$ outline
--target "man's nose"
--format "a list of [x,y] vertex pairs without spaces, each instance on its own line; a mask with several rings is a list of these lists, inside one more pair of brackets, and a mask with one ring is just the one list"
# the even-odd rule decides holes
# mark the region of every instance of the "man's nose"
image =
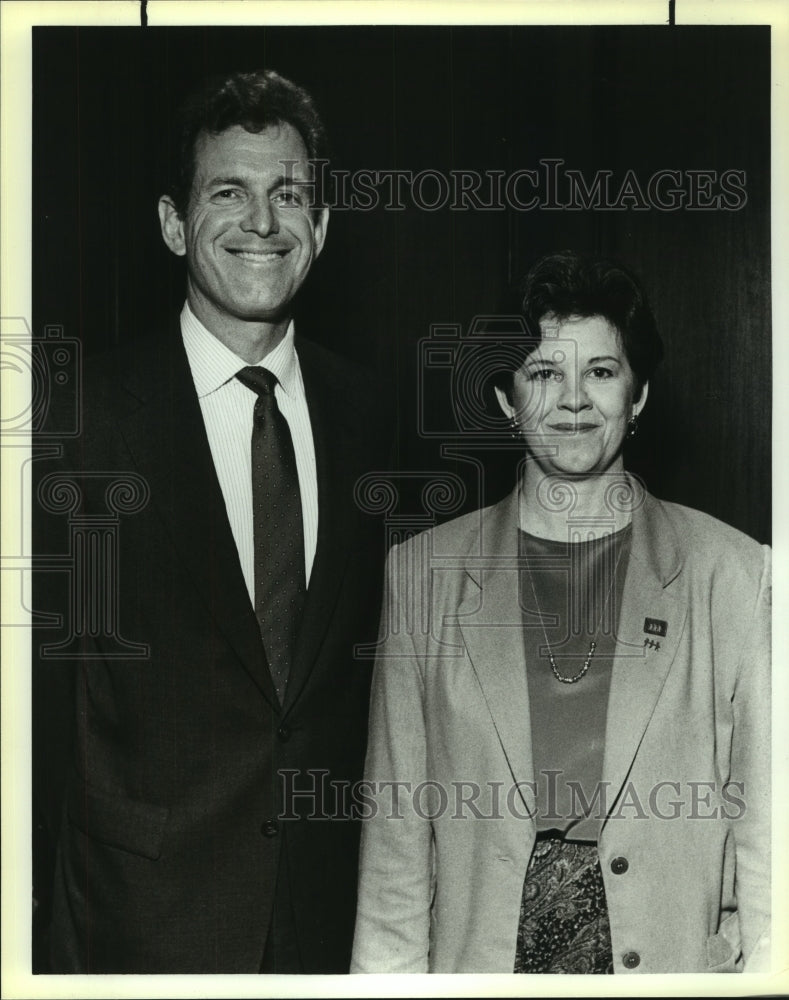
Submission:
[[250,231],[264,237],[280,232],[277,214],[267,196],[262,198],[252,198],[248,205],[247,210],[241,223],[241,228],[245,231]]

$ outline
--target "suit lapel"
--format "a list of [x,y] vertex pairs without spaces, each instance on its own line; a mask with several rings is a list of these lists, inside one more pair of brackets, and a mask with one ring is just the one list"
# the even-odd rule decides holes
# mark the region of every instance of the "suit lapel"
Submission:
[[268,701],[278,704],[264,655],[257,623],[244,581],[219,482],[215,472],[201,412],[181,338],[176,327],[155,349],[153,357],[135,358],[125,374],[125,387],[134,401],[119,427],[137,466],[151,487],[151,503],[165,524],[178,554],[209,612]]
[[[607,715],[603,779],[609,783],[608,802],[613,805],[624,784],[673,662],[685,624],[687,607],[666,589],[681,571],[680,547],[673,528],[658,502],[647,494],[644,503],[633,515],[632,548],[626,576],[619,622]],[[662,624],[659,628],[666,635],[647,633],[647,618]]]
[[299,340],[297,346],[308,405],[316,458],[319,518],[316,551],[284,703],[286,712],[302,692],[317,661],[340,592],[352,542],[354,444],[358,431],[351,409],[318,359],[313,357],[310,343]]
[[533,816],[535,807],[530,715],[523,636],[522,615],[519,598],[517,489],[498,504],[480,513],[479,547],[467,555],[465,566],[468,577],[459,607],[458,620],[469,657],[482,689],[492,720],[515,782],[531,786],[519,788],[526,807]]

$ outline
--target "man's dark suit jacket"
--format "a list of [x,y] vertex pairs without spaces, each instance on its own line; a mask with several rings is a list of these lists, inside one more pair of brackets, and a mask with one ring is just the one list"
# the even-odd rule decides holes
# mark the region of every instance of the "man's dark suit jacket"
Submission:
[[[64,615],[64,630],[41,629],[34,636],[34,795],[38,815],[58,844],[52,899],[51,950],[53,972],[252,973],[260,970],[281,859],[286,856],[304,972],[342,973],[348,971],[356,900],[358,823],[339,816],[334,794],[284,800],[284,782],[301,791],[360,778],[365,750],[370,660],[354,658],[354,645],[375,638],[384,544],[373,519],[354,503],[354,482],[377,467],[383,435],[376,387],[348,364],[313,343],[297,339],[315,443],[319,489],[319,535],[301,630],[283,707],[277,701],[224,505],[178,326],[166,336],[87,365],[81,400],[83,428],[60,462],[37,459],[38,552],[52,556],[57,545],[83,568],[75,574],[44,572],[35,581],[36,610]],[[65,640],[75,618],[87,626],[57,657],[37,655],[41,646]],[[81,597],[78,580],[91,559],[104,584]],[[148,647],[143,659],[117,653],[124,642]],[[54,399],[49,427],[58,428],[58,400]],[[107,620],[115,621],[115,637],[105,635]]]

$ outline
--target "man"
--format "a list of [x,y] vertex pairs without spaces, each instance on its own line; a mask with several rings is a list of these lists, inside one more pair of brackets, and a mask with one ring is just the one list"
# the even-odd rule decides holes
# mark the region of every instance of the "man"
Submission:
[[[324,158],[324,130],[308,94],[271,71],[234,75],[210,87],[184,108],[177,181],[158,206],[166,247],[186,260],[187,296],[177,327],[86,367],[80,436],[54,466],[40,461],[38,552],[53,552],[52,531],[64,528],[70,510],[72,573],[58,593],[51,572],[37,582],[37,608],[59,612],[68,638],[47,629],[34,636],[34,788],[38,809],[58,847],[52,899],[51,972],[150,973],[347,972],[355,911],[358,830],[334,789],[360,776],[365,746],[369,664],[353,654],[377,623],[380,544],[354,502],[354,482],[376,465],[380,405],[356,368],[293,334],[293,301],[323,247],[328,220],[313,162]],[[104,524],[83,551],[112,542],[98,575],[79,557],[87,528]],[[62,796],[59,743],[73,712]],[[80,497],[71,508],[58,503],[64,495]],[[57,397],[50,423],[57,428]]]

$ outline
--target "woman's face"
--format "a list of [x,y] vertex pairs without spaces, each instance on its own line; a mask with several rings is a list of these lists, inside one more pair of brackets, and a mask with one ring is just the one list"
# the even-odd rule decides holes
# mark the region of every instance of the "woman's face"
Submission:
[[646,401],[647,389],[645,384],[638,400],[634,400],[636,379],[622,348],[618,333],[603,316],[573,317],[560,321],[547,314],[540,322],[542,340],[514,376],[511,397],[496,389],[500,404],[506,416],[515,418],[530,454],[544,472],[578,475],[595,475],[622,469],[621,450],[629,419],[638,414]]

